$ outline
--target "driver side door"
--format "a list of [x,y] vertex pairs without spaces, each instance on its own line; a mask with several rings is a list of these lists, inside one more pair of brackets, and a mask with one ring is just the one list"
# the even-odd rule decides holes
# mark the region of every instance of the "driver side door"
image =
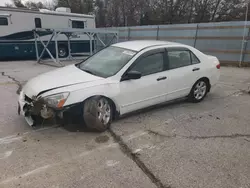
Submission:
[[136,71],[140,72],[142,76],[140,79],[130,80],[125,80],[120,82],[120,93],[119,97],[120,105],[120,113],[123,114],[140,109],[160,103],[166,101],[167,89],[167,85],[166,62],[166,50],[164,48],[151,50],[145,53],[138,58],[128,69],[124,74],[125,76],[127,72],[132,71]]

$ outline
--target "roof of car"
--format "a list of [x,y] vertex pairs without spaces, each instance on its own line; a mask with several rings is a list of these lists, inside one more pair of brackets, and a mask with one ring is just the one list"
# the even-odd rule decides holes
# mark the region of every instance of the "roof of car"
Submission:
[[170,42],[166,41],[150,40],[138,40],[136,41],[129,41],[117,43],[112,45],[113,46],[123,48],[129,49],[135,51],[139,51],[145,48],[154,46],[163,45],[175,45],[179,43]]

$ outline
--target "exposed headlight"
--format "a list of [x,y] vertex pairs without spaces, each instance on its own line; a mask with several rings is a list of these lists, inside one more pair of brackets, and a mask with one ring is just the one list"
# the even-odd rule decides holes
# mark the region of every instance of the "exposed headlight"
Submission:
[[66,101],[69,95],[69,92],[64,92],[66,93],[60,93],[48,96],[43,98],[43,99],[48,105],[49,106],[55,108],[62,108]]

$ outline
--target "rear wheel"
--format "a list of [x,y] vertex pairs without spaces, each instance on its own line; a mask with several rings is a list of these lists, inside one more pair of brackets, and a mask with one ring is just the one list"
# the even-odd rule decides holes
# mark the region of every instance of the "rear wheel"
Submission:
[[198,80],[194,85],[189,95],[189,100],[193,102],[197,103],[203,100],[207,94],[207,93],[209,89],[209,84],[206,80],[202,79],[200,80]]
[[112,121],[113,110],[111,102],[106,98],[104,97],[93,97],[84,102],[83,113],[83,118],[85,123],[88,128],[96,130],[102,132],[108,129]]
[[64,58],[68,56],[68,48],[67,47],[63,45],[59,45],[58,48],[58,57],[60,58]]

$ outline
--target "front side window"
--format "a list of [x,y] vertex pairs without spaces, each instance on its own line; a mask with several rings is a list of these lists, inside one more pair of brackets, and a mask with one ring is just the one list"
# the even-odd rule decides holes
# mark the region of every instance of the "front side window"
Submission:
[[77,65],[77,67],[84,71],[97,76],[104,77],[106,78],[114,75],[122,69],[136,53],[134,51],[126,49],[110,46],[100,51],[83,62],[82,63]]
[[74,21],[73,19],[72,24],[72,28],[84,28],[84,21]]
[[141,76],[145,76],[156,73],[163,71],[164,67],[163,52],[162,53],[158,53],[150,55],[146,57],[144,57],[137,62],[136,63],[131,69],[131,70],[140,72],[143,75]]
[[35,18],[35,27],[38,28],[42,28],[41,19],[39,18]]
[[0,26],[7,26],[8,24],[8,19],[4,17],[0,17]]

